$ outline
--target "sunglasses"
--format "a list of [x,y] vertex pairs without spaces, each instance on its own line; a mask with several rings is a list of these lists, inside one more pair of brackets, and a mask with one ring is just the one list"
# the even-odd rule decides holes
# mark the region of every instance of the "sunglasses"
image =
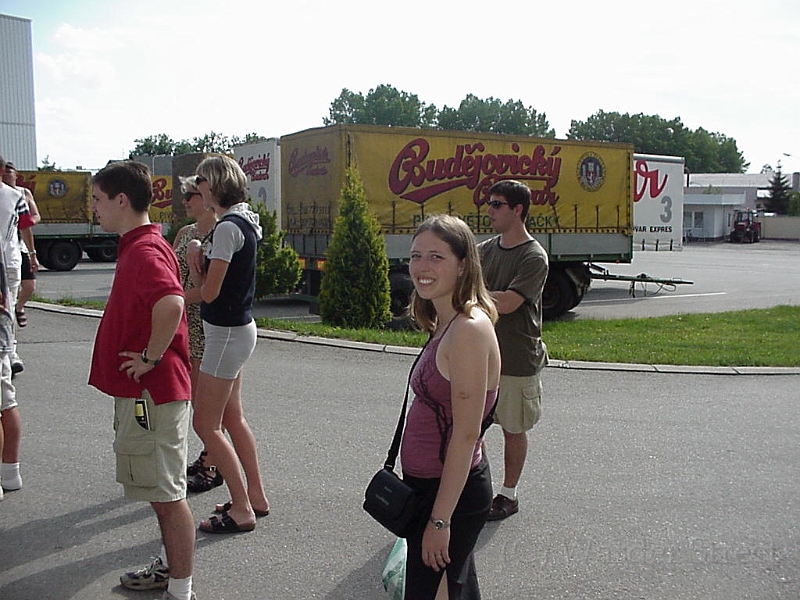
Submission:
[[206,182],[209,180],[208,179],[200,175],[196,175],[195,178],[195,185],[198,185],[204,182]]
[[508,205],[508,202],[504,202],[496,200],[492,200],[485,203],[490,207],[496,209],[504,205]]
[[201,196],[202,194],[198,192],[187,192],[183,194],[183,197],[184,201],[189,202],[195,196]]

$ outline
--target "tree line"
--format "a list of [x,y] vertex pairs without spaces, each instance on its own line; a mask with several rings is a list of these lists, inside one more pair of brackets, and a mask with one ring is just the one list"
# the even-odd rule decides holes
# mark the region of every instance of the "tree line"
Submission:
[[[321,119],[324,125],[347,124],[362,124],[443,129],[555,138],[555,130],[550,126],[546,114],[526,105],[520,100],[509,99],[505,101],[491,97],[483,99],[468,93],[457,107],[444,106],[440,109],[419,99],[418,95],[399,90],[390,85],[382,84],[364,94],[345,89],[330,103],[328,116]],[[653,115],[598,111],[584,120],[572,120],[566,139],[631,143],[637,153],[682,156],[688,169],[696,173],[743,173],[749,167],[734,138],[701,128],[693,130],[685,126],[679,117],[668,119]],[[233,146],[267,139],[255,133],[230,137],[213,132],[190,140],[175,141],[163,133],[134,140],[136,145],[129,155],[177,155],[195,152],[214,152],[231,153]]]

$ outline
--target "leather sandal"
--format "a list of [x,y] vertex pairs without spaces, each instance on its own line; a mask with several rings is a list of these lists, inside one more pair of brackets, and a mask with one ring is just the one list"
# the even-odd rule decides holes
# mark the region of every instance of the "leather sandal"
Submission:
[[22,328],[26,326],[28,322],[25,309],[24,308],[20,310],[15,310],[16,319],[19,327]]
[[202,532],[220,534],[229,533],[240,533],[253,531],[257,527],[255,523],[248,525],[239,525],[233,520],[227,512],[220,515],[211,516],[207,521],[203,521],[199,524],[199,528]]
[[214,488],[223,484],[224,480],[221,474],[217,471],[215,466],[211,466],[205,468],[187,481],[187,491],[194,493],[199,493],[206,492]]
[[194,462],[187,466],[187,476],[192,477],[201,472],[205,469],[204,461],[208,453],[204,449],[198,457]]
[[[228,501],[221,504],[216,504],[214,511],[215,514],[220,514],[227,513],[231,509],[232,505],[232,501]],[[270,512],[269,509],[265,510],[259,510],[254,508],[253,510],[256,517],[264,517],[268,516]]]

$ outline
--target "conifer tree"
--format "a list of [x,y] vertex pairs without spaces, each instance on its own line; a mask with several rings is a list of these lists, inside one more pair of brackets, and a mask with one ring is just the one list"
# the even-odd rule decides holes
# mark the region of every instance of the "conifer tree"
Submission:
[[293,291],[301,276],[302,271],[299,257],[293,248],[283,247],[284,232],[278,231],[276,213],[267,211],[262,204],[258,204],[256,211],[259,215],[259,221],[262,228],[262,237],[257,250],[256,275],[256,298],[262,298],[271,294],[284,294]]
[[766,202],[768,211],[778,214],[787,214],[789,207],[789,195],[791,188],[786,177],[782,173],[779,165],[770,182],[769,189],[769,197]]
[[345,181],[339,203],[339,215],[336,219],[331,240],[326,253],[326,262],[319,295],[320,311],[323,322],[336,326],[352,328],[381,328],[391,320],[390,303],[389,265],[384,240],[380,233],[379,223],[368,207],[362,182],[356,170],[350,167],[346,172]]

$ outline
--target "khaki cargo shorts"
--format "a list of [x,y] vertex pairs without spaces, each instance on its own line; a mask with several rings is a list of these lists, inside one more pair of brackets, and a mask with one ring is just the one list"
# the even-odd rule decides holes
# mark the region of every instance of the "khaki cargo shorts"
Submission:
[[500,425],[505,432],[517,434],[528,431],[539,421],[541,413],[541,401],[542,387],[540,374],[527,377],[501,376],[500,379],[497,406],[493,421]]
[[[116,481],[122,484],[127,498],[150,502],[172,502],[186,498],[186,473],[188,430],[190,418],[189,400],[176,401],[156,406],[146,390],[141,399],[115,397],[114,427],[115,431],[114,449],[116,456]],[[141,403],[137,410],[137,402]]]

